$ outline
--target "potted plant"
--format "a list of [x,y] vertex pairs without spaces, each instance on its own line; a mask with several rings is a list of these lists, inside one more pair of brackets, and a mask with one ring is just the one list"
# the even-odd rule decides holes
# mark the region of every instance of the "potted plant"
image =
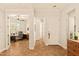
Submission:
[[76,33],[74,33],[74,39],[77,40],[78,40],[78,35],[77,37]]

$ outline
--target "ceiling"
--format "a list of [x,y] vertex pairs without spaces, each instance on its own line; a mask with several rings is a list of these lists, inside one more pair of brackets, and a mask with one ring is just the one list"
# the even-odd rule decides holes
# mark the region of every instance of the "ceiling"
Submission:
[[21,14],[22,15],[14,14],[9,14],[11,15],[7,15],[11,18],[12,18],[24,20],[28,19],[29,15],[25,14],[27,15]]
[[[68,4],[58,3],[41,3],[37,4],[33,4],[34,7],[43,8],[62,8],[66,6]],[[56,5],[56,7],[52,7],[55,6]]]
[[3,3],[1,4],[0,2],[0,8],[11,9],[25,9],[28,8],[26,9],[32,8],[32,4],[19,3]]
[[[70,4],[65,3],[67,4],[63,3],[0,3],[0,10],[1,8],[5,10],[7,10],[5,11],[9,14],[10,13],[19,13],[20,11],[21,14],[25,14],[26,13],[30,15],[33,14],[34,11],[34,15],[39,15],[40,12],[41,16],[43,13],[44,15],[48,14],[52,15],[53,12],[54,16],[56,14],[61,11],[61,10],[69,5]],[[55,6],[57,7],[54,7]]]
[[[53,8],[59,9],[63,9],[61,8],[67,7],[65,6],[69,4],[67,4],[63,3],[65,4],[61,3],[31,3],[33,4],[29,3],[0,3],[0,8],[11,9],[18,9],[16,8],[20,9],[24,9],[35,8],[52,8],[55,9]],[[56,7],[52,7],[55,6],[56,5]]]

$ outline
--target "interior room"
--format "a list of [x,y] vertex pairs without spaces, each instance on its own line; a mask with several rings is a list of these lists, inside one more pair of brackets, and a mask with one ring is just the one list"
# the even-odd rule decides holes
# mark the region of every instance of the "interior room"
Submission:
[[6,20],[9,20],[9,24],[8,22],[10,32],[9,33],[10,39],[10,43],[13,43],[17,41],[26,39],[28,39],[24,41],[27,41],[29,38],[29,31],[28,18],[29,16],[28,15],[20,14],[11,14],[7,15],[8,19]]
[[[13,14],[15,15],[10,14],[12,15],[8,15],[8,19],[10,24],[9,23],[10,28],[9,26],[10,30],[10,35],[12,40],[14,35],[15,36],[16,36],[17,39],[22,39],[23,35],[28,33],[27,28],[27,21],[26,23],[27,18],[24,18],[29,16],[24,15],[19,15]],[[22,35],[23,33],[22,37],[19,36],[21,32]],[[25,27],[24,28],[24,26],[25,26]],[[20,32],[20,33],[19,34],[19,32]],[[14,36],[14,38],[15,38],[15,37]],[[14,39],[14,41],[15,41],[15,40]]]
[[79,47],[79,4],[69,3],[3,3],[1,4],[0,5],[0,56],[79,56],[79,51],[78,53]]

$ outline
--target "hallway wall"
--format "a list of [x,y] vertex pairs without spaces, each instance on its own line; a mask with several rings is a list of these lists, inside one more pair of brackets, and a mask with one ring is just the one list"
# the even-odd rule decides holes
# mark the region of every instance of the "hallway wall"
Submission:
[[[68,13],[74,9],[75,7],[76,9],[76,5],[74,4],[67,4],[66,7],[63,8],[61,12],[60,10],[60,15],[61,13],[60,18],[60,33],[59,37],[60,35],[59,46],[60,44],[63,48],[67,49],[67,45],[68,33]],[[78,6],[78,5],[77,4],[77,6]]]
[[[77,28],[76,28],[79,33],[79,4],[76,4],[75,7],[76,11],[75,16],[76,14],[76,22]],[[78,5],[78,6],[77,7],[77,5]]]
[[[45,19],[46,21],[45,28],[44,32],[45,31],[44,41],[46,42],[46,45],[58,45],[59,41],[58,43],[59,39],[59,16],[60,18],[59,14],[60,16],[59,11],[61,11],[56,9],[50,8],[45,8],[47,7],[43,8],[39,8],[35,9],[37,10],[37,16],[42,19]],[[50,33],[50,39],[48,39],[48,33]]]
[[4,50],[5,50],[6,46],[6,33],[5,35],[6,31],[6,27],[5,24],[6,26],[5,21],[5,14],[4,9],[0,9],[0,52]]

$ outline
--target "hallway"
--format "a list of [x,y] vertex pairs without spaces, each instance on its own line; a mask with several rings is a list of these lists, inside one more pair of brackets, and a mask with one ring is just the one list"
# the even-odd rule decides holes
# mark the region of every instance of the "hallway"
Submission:
[[28,40],[24,39],[24,40],[17,41],[14,43],[12,43],[10,48],[8,49],[10,50],[5,51],[0,54],[2,56],[62,56],[66,55],[66,51],[62,48],[59,46],[52,46],[54,45],[49,46],[45,46],[43,42],[40,40],[41,41],[36,41],[36,45],[34,50],[29,50],[28,47],[28,42],[29,44]]

